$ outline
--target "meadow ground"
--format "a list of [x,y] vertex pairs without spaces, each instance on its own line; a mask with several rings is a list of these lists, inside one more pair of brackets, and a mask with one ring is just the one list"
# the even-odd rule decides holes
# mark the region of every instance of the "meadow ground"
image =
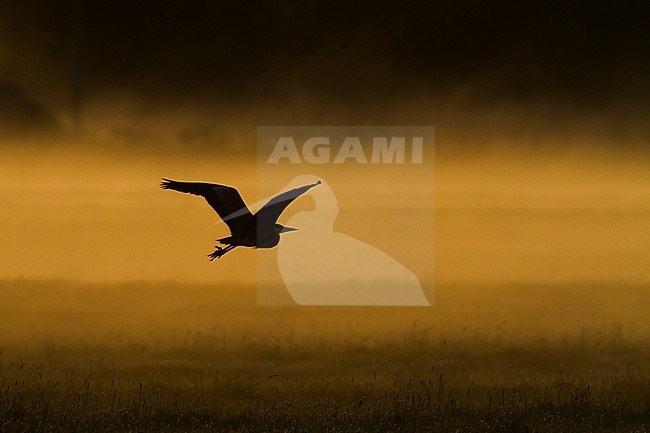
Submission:
[[255,287],[228,285],[219,286],[141,282],[106,284],[53,281],[7,280],[0,282],[0,431],[74,431],[78,432],[143,431],[169,432],[204,431],[266,432],[271,431],[365,431],[560,432],[648,431],[650,416],[650,346],[647,325],[650,309],[650,295],[646,286],[628,284],[514,285],[440,285],[433,308],[349,308],[255,307]]

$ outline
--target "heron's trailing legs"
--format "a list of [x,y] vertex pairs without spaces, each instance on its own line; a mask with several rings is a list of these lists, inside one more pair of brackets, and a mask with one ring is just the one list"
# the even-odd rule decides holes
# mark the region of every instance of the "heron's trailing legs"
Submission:
[[236,247],[235,245],[228,245],[227,247],[223,248],[217,245],[218,246],[215,246],[216,250],[212,253],[208,255],[210,261],[212,261],[219,258]]

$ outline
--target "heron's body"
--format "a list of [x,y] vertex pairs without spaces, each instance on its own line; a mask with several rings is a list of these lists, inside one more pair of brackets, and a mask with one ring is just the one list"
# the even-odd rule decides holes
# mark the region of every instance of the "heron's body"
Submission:
[[280,241],[280,235],[276,230],[264,234],[262,238],[258,239],[257,226],[257,220],[253,214],[243,233],[237,236],[233,236],[233,235],[218,239],[221,244],[228,245],[256,248],[272,248],[278,245]]
[[216,240],[226,248],[216,246],[215,252],[209,254],[210,260],[218,258],[237,247],[270,248],[277,246],[280,241],[280,234],[298,229],[283,226],[277,223],[279,216],[291,202],[312,188],[320,184],[320,180],[316,183],[303,186],[283,193],[273,198],[259,210],[256,214],[252,214],[236,189],[225,185],[191,182],[181,182],[163,178],[161,189],[169,189],[204,197],[209,204],[229,227],[232,235]]

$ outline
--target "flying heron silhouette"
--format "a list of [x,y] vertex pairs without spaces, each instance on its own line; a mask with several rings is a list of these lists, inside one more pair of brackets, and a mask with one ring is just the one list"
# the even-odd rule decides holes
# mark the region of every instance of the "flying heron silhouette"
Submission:
[[297,228],[283,226],[277,222],[280,215],[294,200],[312,188],[321,184],[320,179],[315,183],[302,186],[282,193],[274,197],[253,215],[243,200],[237,189],[229,186],[217,184],[193,182],[182,182],[164,178],[159,187],[203,197],[230,229],[231,235],[217,240],[223,247],[215,244],[215,251],[207,256],[212,261],[221,257],[238,246],[256,248],[274,248],[280,241],[280,234],[298,230]]

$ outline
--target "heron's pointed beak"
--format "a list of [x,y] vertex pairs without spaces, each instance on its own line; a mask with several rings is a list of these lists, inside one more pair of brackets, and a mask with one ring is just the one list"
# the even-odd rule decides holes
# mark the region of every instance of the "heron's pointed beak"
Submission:
[[285,233],[299,230],[296,228],[284,226],[280,231],[280,233]]

